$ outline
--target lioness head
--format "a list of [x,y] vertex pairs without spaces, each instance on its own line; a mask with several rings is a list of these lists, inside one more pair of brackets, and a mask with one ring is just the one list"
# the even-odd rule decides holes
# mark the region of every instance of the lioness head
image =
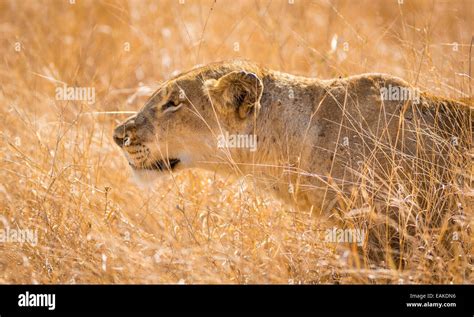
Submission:
[[115,142],[121,147],[131,167],[140,178],[150,178],[171,171],[194,167],[208,168],[220,162],[216,138],[223,133],[243,133],[251,127],[260,107],[260,100],[263,90],[263,85],[259,68],[252,64],[236,62],[238,63],[219,63],[191,70],[165,82],[150,98],[139,112],[116,127],[113,137]]

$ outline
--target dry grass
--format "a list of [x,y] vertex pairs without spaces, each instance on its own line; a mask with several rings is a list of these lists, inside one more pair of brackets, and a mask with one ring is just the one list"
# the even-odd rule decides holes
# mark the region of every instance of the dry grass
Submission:
[[[426,220],[436,213],[437,202],[448,200],[446,206],[458,206],[440,220],[440,227],[434,228],[424,222],[417,223],[404,268],[400,269],[385,260],[372,266],[357,261],[354,248],[324,242],[324,231],[329,225],[305,213],[297,212],[264,195],[256,195],[250,182],[222,178],[200,171],[188,171],[178,174],[175,182],[161,181],[154,189],[140,189],[130,179],[127,163],[111,139],[113,127],[126,116],[115,111],[134,111],[142,105],[144,97],[137,96],[141,85],[154,86],[177,70],[184,70],[201,63],[243,57],[283,71],[324,78],[368,72],[391,73],[436,94],[457,98],[469,96],[472,84],[468,77],[473,1],[405,1],[401,6],[395,1],[301,1],[206,1],[95,1],[77,0],[75,5],[65,0],[37,1],[0,1],[1,60],[0,65],[0,223],[11,228],[38,228],[39,244],[0,243],[0,283],[472,283],[472,188],[459,186],[441,198],[435,190],[407,188],[401,199],[414,192],[426,194]],[[59,82],[96,89],[96,103],[57,101],[54,89]],[[449,222],[461,233],[459,241],[448,241],[454,248],[445,248],[442,242],[450,231]],[[366,198],[355,195],[347,208],[354,209],[364,205]],[[474,169],[451,174],[463,174],[469,182]],[[387,179],[388,192],[396,179]],[[454,50],[453,42],[459,43],[458,50]]]

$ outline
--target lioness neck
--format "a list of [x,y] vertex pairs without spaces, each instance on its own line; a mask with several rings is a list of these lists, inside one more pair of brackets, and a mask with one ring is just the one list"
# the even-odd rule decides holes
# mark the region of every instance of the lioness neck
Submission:
[[[244,174],[252,174],[265,185],[265,189],[275,190],[280,197],[289,202],[298,199],[300,204],[306,205],[305,198],[300,195],[296,198],[298,187],[303,179],[301,175],[310,171],[309,165],[314,160],[315,142],[323,134],[319,116],[315,116],[316,109],[325,94],[325,83],[319,79],[302,77],[278,72],[269,72],[263,79],[264,90],[260,101],[261,107],[258,115],[245,133],[251,135],[256,135],[257,141],[257,147],[255,151],[240,149],[236,151],[234,156],[235,160],[241,162],[240,171]],[[329,155],[321,154],[319,159],[325,160],[330,159]],[[330,166],[321,166],[323,169]]]

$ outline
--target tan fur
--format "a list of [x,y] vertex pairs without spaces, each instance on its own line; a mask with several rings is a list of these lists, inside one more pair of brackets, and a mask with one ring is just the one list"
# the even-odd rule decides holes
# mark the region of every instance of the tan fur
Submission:
[[[127,133],[129,144],[124,148],[133,166],[146,166],[158,158],[178,158],[182,161],[176,166],[176,170],[187,168],[201,168],[225,174],[232,173],[243,177],[250,175],[258,182],[263,190],[272,189],[281,198],[303,209],[313,208],[321,213],[333,208],[341,193],[349,193],[369,178],[375,183],[389,177],[394,163],[407,173],[413,172],[412,160],[420,157],[420,147],[427,154],[433,152],[434,166],[443,161],[444,146],[455,138],[461,147],[470,147],[472,143],[472,111],[461,103],[420,93],[420,102],[381,100],[381,87],[412,87],[406,82],[393,76],[381,74],[364,74],[340,79],[322,80],[297,76],[267,69],[250,62],[235,61],[212,64],[186,72],[164,83],[137,114],[116,128],[115,134],[122,139]],[[253,152],[246,148],[217,148],[217,138],[226,131],[233,135],[257,135],[257,149]],[[176,105],[182,104],[180,109],[163,113],[160,108],[171,99]],[[158,175],[164,172],[150,172]]]

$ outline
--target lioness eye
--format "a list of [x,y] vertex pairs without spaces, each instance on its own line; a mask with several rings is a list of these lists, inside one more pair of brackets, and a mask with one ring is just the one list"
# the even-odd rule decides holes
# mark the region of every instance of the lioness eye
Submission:
[[170,112],[174,112],[181,108],[183,105],[183,103],[176,104],[176,103],[172,101],[167,101],[162,107],[162,113],[164,114]]
[[169,101],[162,106],[162,109],[163,111],[167,109],[172,108],[177,106],[174,102],[170,100],[171,101]]

